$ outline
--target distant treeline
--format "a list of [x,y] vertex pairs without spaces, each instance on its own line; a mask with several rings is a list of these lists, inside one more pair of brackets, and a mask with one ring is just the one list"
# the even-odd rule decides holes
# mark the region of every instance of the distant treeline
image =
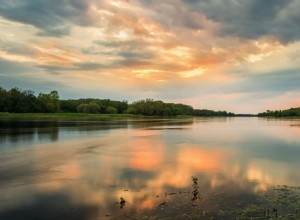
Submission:
[[274,111],[268,110],[266,112],[260,113],[257,115],[260,117],[300,117],[300,107],[298,108],[293,108],[285,110],[278,110]]
[[203,116],[234,116],[234,113],[223,111],[215,111],[203,109],[194,109],[189,105],[170,103],[164,103],[163,101],[148,99],[137,101],[130,104],[126,101],[116,101],[108,99],[100,99],[90,98],[78,99],[60,100],[59,95],[57,91],[52,91],[48,94],[46,93],[40,93],[36,96],[32,90],[25,90],[23,91],[17,88],[13,88],[9,90],[6,90],[0,87],[0,112],[23,113],[73,113],[104,114],[131,114],[151,116],[175,116],[180,115]]

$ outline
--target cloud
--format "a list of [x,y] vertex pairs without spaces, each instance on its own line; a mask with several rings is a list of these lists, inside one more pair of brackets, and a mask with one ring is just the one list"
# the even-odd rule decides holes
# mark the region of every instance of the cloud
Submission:
[[81,71],[98,70],[105,69],[108,67],[104,65],[103,64],[90,62],[85,62],[87,63],[79,63],[72,65],[65,66],[57,65],[38,65],[35,67],[41,68],[52,74],[62,74],[63,71]]
[[211,32],[215,32],[225,37],[227,36],[253,40],[254,39],[264,37],[273,37],[277,38],[284,43],[288,43],[299,39],[300,33],[298,26],[300,19],[299,8],[300,10],[300,3],[296,0],[267,0],[263,1],[257,0],[249,1],[245,0],[237,1],[232,0],[200,1],[188,0],[166,1],[160,2],[153,0],[134,1],[126,2],[119,1],[69,0],[55,0],[51,1],[43,0],[34,0],[28,1],[16,0],[3,2],[0,6],[0,15],[7,19],[23,23],[32,25],[39,29],[37,34],[43,36],[54,36],[58,37],[69,35],[73,25],[80,26],[111,27],[112,32],[118,27],[129,28],[137,35],[151,36],[154,27],[157,30],[162,27],[165,31],[170,32],[181,29],[188,30],[202,30]]
[[61,37],[70,33],[70,29],[72,22],[80,25],[84,25],[90,23],[89,18],[84,16],[86,11],[88,7],[88,2],[79,0],[54,0],[50,1],[44,0],[33,0],[29,1],[16,0],[12,1],[6,1],[1,3],[0,8],[0,15],[5,18],[10,20],[32,25],[39,29],[38,35],[51,36]]
[[294,70],[282,71],[263,74],[256,75],[255,77],[246,77],[247,80],[241,85],[240,91],[247,92],[270,92],[268,91],[279,93],[300,90],[299,86],[300,84],[300,72],[299,68]]
[[100,40],[93,42],[97,45],[109,48],[128,48],[126,49],[143,48],[146,44],[147,46],[147,42],[140,40],[116,40],[110,39],[106,41],[102,40],[102,41]]
[[263,1],[257,0],[249,1],[245,0],[237,1],[232,0],[202,1],[184,0],[183,2],[187,4],[191,10],[192,10],[205,15],[209,19],[219,23],[219,34],[226,36],[234,36],[240,38],[253,40],[258,38],[271,36],[277,38],[284,43],[288,43],[300,39],[300,30],[297,28],[300,17],[299,13],[300,5],[299,1],[293,0],[282,1],[280,0],[267,0]]
[[35,54],[36,52],[34,49],[29,46],[24,44],[25,43],[14,42],[10,41],[6,41],[2,39],[0,39],[0,50],[8,52],[6,53],[21,55],[31,56]]
[[71,27],[68,25],[65,25],[63,26],[48,27],[44,28],[43,29],[42,31],[38,31],[37,34],[39,36],[50,37],[48,36],[56,37],[60,37],[71,34],[70,33],[70,31]]
[[8,75],[12,75],[24,72],[28,72],[33,70],[33,69],[30,65],[22,64],[21,63],[4,60],[0,58],[0,66],[1,66],[0,70],[0,74],[1,76]]
[[4,60],[0,58],[0,86],[6,89],[10,89],[14,87],[17,87],[24,90],[30,89],[36,92],[48,92],[54,90],[59,90],[59,88],[63,88],[63,90],[67,91],[69,87],[63,80],[63,82],[55,76],[53,78],[52,76],[48,77],[38,68],[31,65],[27,63],[22,63]]
[[211,1],[199,0],[100,0],[33,0],[29,1],[14,0],[3,2],[0,6],[0,28],[3,32],[0,42],[1,72],[5,85],[22,85],[17,78],[9,75],[20,74],[24,69],[23,78],[32,83],[32,89],[37,88],[35,84],[37,78],[44,82],[49,81],[59,82],[69,89],[62,88],[62,92],[75,98],[74,94],[91,96],[99,92],[116,98],[136,100],[140,98],[151,98],[186,101],[190,104],[204,102],[200,105],[219,109],[233,105],[237,108],[242,99],[249,99],[248,103],[253,103],[257,100],[273,100],[281,95],[293,93],[296,98],[299,84],[299,51],[300,30],[297,26],[300,22],[300,1],[296,0],[250,0],[215,0]]

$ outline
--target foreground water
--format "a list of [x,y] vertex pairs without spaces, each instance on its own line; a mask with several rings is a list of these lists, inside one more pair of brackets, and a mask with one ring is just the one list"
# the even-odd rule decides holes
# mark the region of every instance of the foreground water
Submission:
[[[267,195],[272,187],[277,186],[276,192],[287,192],[300,186],[300,120],[283,120],[251,118],[192,118],[186,119],[151,120],[117,120],[95,121],[72,120],[30,121],[0,120],[0,219],[12,220],[19,219],[201,219],[233,219],[233,213],[229,210],[235,210],[235,214],[244,207],[249,208],[248,204],[260,206],[270,201],[259,200],[261,195]],[[279,201],[275,201],[276,204],[268,204],[262,211],[266,216],[277,215]],[[297,217],[297,203],[291,212]],[[289,197],[298,200],[296,195],[280,195]]]

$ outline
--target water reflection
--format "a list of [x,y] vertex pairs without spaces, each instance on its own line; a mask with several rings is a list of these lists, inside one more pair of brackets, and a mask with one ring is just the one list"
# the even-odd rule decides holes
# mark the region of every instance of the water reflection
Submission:
[[[216,198],[225,205],[234,198],[251,199],[255,193],[266,190],[270,186],[280,184],[300,186],[300,176],[298,170],[300,163],[297,157],[300,153],[300,139],[298,121],[269,121],[257,119],[226,119],[200,119],[181,121],[150,121],[134,122],[130,121],[94,123],[89,127],[88,122],[54,122],[58,126],[34,124],[30,127],[41,136],[54,133],[59,134],[49,143],[41,142],[25,148],[14,148],[14,141],[9,142],[9,148],[0,155],[0,182],[1,186],[0,219],[61,219],[123,219],[147,215],[176,216],[180,219],[178,213],[187,212],[194,206],[210,212],[221,208],[216,205]],[[1,136],[7,138],[13,135],[12,128],[28,130],[30,126],[14,122],[14,126],[10,125],[3,126]],[[192,177],[197,178],[197,199],[191,201],[195,196],[195,182]],[[92,132],[78,138],[78,131]]]
[[159,129],[163,127],[162,129],[175,129],[178,125],[180,129],[184,129],[184,126],[192,125],[193,121],[192,119],[177,120],[161,119],[153,119],[149,120],[141,119],[132,120],[128,119],[96,120],[60,119],[29,120],[23,119],[10,119],[0,121],[0,127],[1,131],[0,136],[0,151],[12,147],[23,147],[26,145],[31,146],[32,144],[47,143],[68,139],[69,139],[93,136],[101,134],[107,134],[109,130],[116,129],[148,128],[149,129]]

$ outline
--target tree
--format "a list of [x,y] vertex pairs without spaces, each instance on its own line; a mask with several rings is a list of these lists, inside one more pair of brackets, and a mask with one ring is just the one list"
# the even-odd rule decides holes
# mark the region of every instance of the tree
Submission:
[[118,112],[118,111],[115,107],[109,106],[106,108],[106,113],[111,114],[117,114]]
[[85,113],[86,106],[89,104],[81,104],[77,106],[77,112],[80,113]]
[[136,110],[134,107],[130,107],[124,111],[122,112],[125,114],[136,114],[137,111]]
[[59,96],[57,91],[52,91],[48,94],[46,94],[40,93],[37,98],[37,105],[40,113],[41,112],[48,113],[52,113],[59,112],[60,108],[59,101]]
[[100,106],[97,103],[93,102],[92,102],[88,104],[80,104],[77,108],[77,112],[83,113],[94,114],[99,113],[101,109],[100,110]]
[[21,103],[21,99],[22,101],[21,95],[21,91],[17,88],[15,87],[8,91],[9,100],[8,103],[8,110],[11,112],[22,112],[20,111]]
[[0,87],[0,112],[7,112],[11,109],[8,108],[9,106],[8,107],[9,103],[9,97],[8,92],[4,89]]
[[73,113],[77,112],[77,107],[82,103],[78,100],[60,100],[60,110],[63,112],[67,112],[72,113],[73,111]]
[[23,113],[30,112],[34,112],[36,111],[35,100],[36,102],[36,97],[34,96],[34,92],[30,90],[21,91],[21,90],[15,87],[16,88],[13,88],[6,93],[6,100],[5,104],[6,106],[6,110],[10,112]]
[[100,107],[97,103],[93,102],[89,103],[86,107],[86,113],[93,114],[99,113],[101,109],[100,108]]
[[117,113],[121,113],[120,114],[124,112],[128,107],[128,102],[126,101],[111,101],[110,106],[115,108],[117,109]]

